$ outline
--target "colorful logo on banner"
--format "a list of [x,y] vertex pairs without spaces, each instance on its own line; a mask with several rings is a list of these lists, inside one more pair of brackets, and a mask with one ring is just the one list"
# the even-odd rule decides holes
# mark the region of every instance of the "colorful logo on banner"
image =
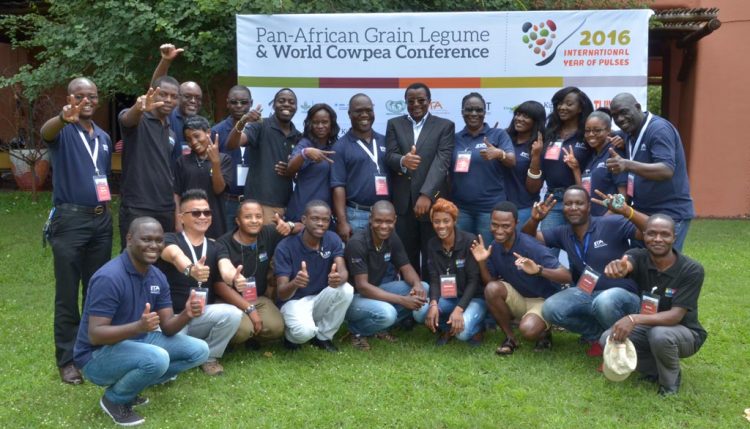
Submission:
[[558,49],[564,43],[583,26],[587,19],[585,17],[582,22],[567,36],[556,45],[558,25],[552,20],[548,19],[537,24],[533,24],[527,21],[522,26],[523,35],[522,40],[534,54],[541,56],[543,60],[535,64],[538,66],[543,66],[551,62],[555,57]]

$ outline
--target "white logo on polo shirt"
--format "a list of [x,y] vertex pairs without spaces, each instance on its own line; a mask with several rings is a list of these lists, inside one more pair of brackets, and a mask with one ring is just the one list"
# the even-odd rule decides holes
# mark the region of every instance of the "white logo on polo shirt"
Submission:
[[107,144],[102,144],[102,149],[106,152],[110,151],[109,150],[109,148]]
[[151,294],[160,294],[160,286],[158,285],[152,285],[151,284],[150,289]]
[[331,251],[327,251],[321,250],[319,253],[320,257],[324,259],[328,259],[331,255]]
[[583,142],[578,142],[575,144],[575,148],[585,148],[587,147],[585,143]]
[[527,158],[528,160],[529,156],[530,158],[529,153],[523,151],[519,154],[520,157]]
[[486,144],[482,142],[475,145],[475,149],[483,149],[487,148],[487,146]]
[[381,146],[380,149],[381,152],[385,152],[386,150],[387,149],[383,146]]
[[605,162],[599,162],[596,167],[597,168],[606,168],[606,166]]
[[596,240],[594,243],[594,248],[596,249],[607,246],[607,243],[602,240]]

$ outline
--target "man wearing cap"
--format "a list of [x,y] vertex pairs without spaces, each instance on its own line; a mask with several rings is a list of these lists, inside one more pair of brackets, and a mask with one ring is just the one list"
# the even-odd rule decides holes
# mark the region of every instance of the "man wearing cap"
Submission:
[[642,293],[640,313],[629,314],[617,321],[612,328],[601,334],[600,343],[605,344],[608,336],[615,341],[622,341],[628,338],[634,343],[638,357],[637,369],[646,379],[658,382],[660,395],[665,396],[678,393],[681,382],[680,359],[694,355],[706,340],[707,334],[698,320],[698,301],[704,278],[704,269],[699,263],[678,252],[673,246],[676,239],[674,222],[668,215],[659,214],[649,217],[644,234],[645,249],[634,249],[627,251],[623,257],[609,263],[604,270],[605,275],[612,278],[633,278]]
[[109,205],[110,195],[107,177],[109,173],[112,148],[110,137],[92,121],[92,117],[97,108],[99,99],[96,85],[90,79],[79,77],[71,81],[68,86],[68,103],[59,114],[48,120],[41,128],[41,136],[48,144],[52,155],[53,191],[54,207],[51,212],[47,234],[54,255],[55,293],[54,330],[56,358],[62,382],[79,385],[82,381],[80,372],[73,363],[73,347],[80,320],[79,303],[79,284],[84,303],[90,277],[111,258],[113,226]]

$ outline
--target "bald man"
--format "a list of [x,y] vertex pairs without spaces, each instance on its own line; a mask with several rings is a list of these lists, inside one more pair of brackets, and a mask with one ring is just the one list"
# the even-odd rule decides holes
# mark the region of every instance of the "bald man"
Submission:
[[109,204],[110,196],[108,181],[112,148],[110,137],[92,121],[92,117],[98,106],[99,99],[96,85],[88,78],[78,77],[68,84],[68,101],[60,113],[49,119],[41,128],[41,136],[48,143],[52,157],[53,187],[53,205],[46,231],[46,235],[51,245],[54,259],[55,289],[54,330],[56,359],[62,382],[79,385],[82,381],[80,372],[73,363],[73,346],[80,321],[79,296],[84,302],[89,281],[94,273],[109,260],[111,255],[113,227]]

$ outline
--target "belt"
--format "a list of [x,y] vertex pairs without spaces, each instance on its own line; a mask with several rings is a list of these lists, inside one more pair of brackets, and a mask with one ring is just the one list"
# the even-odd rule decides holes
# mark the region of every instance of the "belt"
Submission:
[[223,198],[231,201],[242,202],[244,199],[244,195],[243,195],[223,194]]
[[67,203],[63,203],[56,206],[57,209],[94,215],[100,215],[105,213],[109,210],[107,205],[100,205],[93,207],[89,206],[85,206]]
[[371,206],[366,206],[357,204],[351,201],[347,201],[346,204],[349,207],[356,209],[356,210],[367,211],[369,212],[371,210]]

